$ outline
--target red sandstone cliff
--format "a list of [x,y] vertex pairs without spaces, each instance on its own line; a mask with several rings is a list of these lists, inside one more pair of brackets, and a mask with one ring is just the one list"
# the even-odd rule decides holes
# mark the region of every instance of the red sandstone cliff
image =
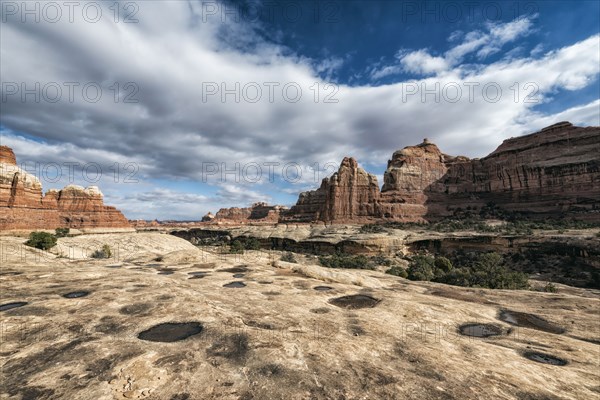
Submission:
[[12,150],[6,146],[0,146],[0,230],[23,229],[54,229],[58,227],[81,228],[126,228],[131,226],[122,213],[115,208],[103,205],[103,195],[96,186],[85,188],[71,184],[62,190],[49,190],[46,195],[42,195],[42,185],[36,177],[18,167],[16,163],[16,158]]
[[213,216],[210,212],[202,218],[202,222],[210,223],[225,224],[265,223],[277,223],[280,217],[280,213],[288,208],[281,206],[270,206],[266,203],[262,202],[257,202],[250,207],[242,208],[235,207],[229,208],[222,208]]
[[426,140],[420,145],[407,147],[394,153],[385,173],[383,187],[380,193],[375,177],[358,168],[354,159],[345,158],[338,172],[324,181],[319,189],[300,194],[297,204],[282,216],[283,221],[346,223],[350,222],[361,223],[369,220],[420,221],[451,215],[458,207],[477,209],[491,202],[507,210],[542,217],[553,217],[565,215],[581,219],[600,220],[600,127],[576,127],[565,121],[529,135],[508,139],[486,158],[471,160],[465,157],[453,157],[442,153],[437,146]]
[[486,157],[478,160],[452,159],[446,162],[448,170],[441,180],[429,188],[430,193],[427,204],[429,214],[434,216],[441,215],[453,208],[469,206],[476,207],[492,202],[509,211],[525,212],[543,217],[554,217],[562,215],[591,220],[600,220],[600,127],[576,127],[566,121],[551,126],[532,134],[506,140],[493,152]]
[[338,171],[329,178],[323,179],[321,186],[318,190],[301,193],[298,202],[285,215],[283,219],[307,222],[316,221],[335,221],[340,223],[367,220],[378,215],[376,209],[380,194],[377,179],[374,175],[369,174],[359,167],[355,159],[346,157],[342,162]]

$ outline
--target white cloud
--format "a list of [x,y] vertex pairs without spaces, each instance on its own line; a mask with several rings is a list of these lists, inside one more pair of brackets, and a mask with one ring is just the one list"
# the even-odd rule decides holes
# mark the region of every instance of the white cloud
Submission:
[[474,53],[477,60],[481,61],[491,55],[498,53],[505,45],[529,34],[533,31],[533,19],[537,18],[537,14],[530,17],[522,17],[506,23],[496,23],[490,22],[485,25],[485,31],[478,30],[465,33],[458,31],[453,32],[448,39],[450,43],[455,43],[462,39],[462,41],[447,51],[443,55],[437,56],[433,55],[426,49],[420,49],[415,51],[401,50],[396,56],[400,64],[381,66],[371,70],[371,79],[377,80],[387,76],[399,74],[404,71],[409,73],[428,76],[443,73],[460,64],[467,55]]
[[[31,87],[37,82],[100,82],[105,94],[97,103],[83,101],[79,95],[72,103],[64,99],[56,103],[23,101],[16,95],[2,103],[1,122],[13,132],[2,133],[2,143],[14,147],[20,159],[44,162],[64,160],[107,164],[133,162],[139,165],[140,184],[100,181],[108,201],[123,208],[129,218],[197,217],[224,206],[271,199],[270,193],[280,192],[281,180],[257,184],[222,182],[217,175],[204,182],[202,172],[206,163],[225,163],[229,169],[236,163],[278,163],[277,175],[287,163],[297,163],[304,169],[315,164],[338,164],[344,156],[352,156],[369,165],[383,165],[394,151],[428,137],[447,153],[485,156],[507,137],[537,129],[536,119],[550,124],[569,116],[594,123],[594,102],[551,117],[535,110],[536,103],[524,103],[525,84],[536,84],[539,101],[548,101],[556,91],[582,89],[598,79],[600,34],[545,54],[539,58],[513,58],[474,67],[459,64],[467,54],[484,56],[532,30],[530,22],[514,22],[507,26],[491,25],[487,31],[458,35],[451,54],[435,56],[423,49],[401,55],[411,68],[437,76],[375,87],[341,85],[334,97],[338,103],[323,103],[326,91],[318,73],[335,69],[339,64],[334,58],[321,63],[299,57],[286,48],[262,40],[248,24],[222,23],[219,18],[202,24],[197,2],[140,2],[139,24],[113,24],[110,11],[100,24],[24,24],[14,21],[3,24],[0,39],[3,82],[23,82]],[[229,88],[254,82],[263,87],[263,97],[256,103],[215,95],[203,100],[203,84],[209,82],[223,83]],[[113,82],[136,82],[138,103],[115,102],[109,87]],[[182,188],[171,192],[155,187],[163,180],[197,182],[198,196],[186,197]],[[421,88],[435,88],[437,83],[440,91],[446,84],[462,87],[462,95],[453,103],[442,96],[423,95]],[[298,83],[304,92],[300,100],[294,103],[282,100],[281,87],[288,83]],[[503,93],[496,103],[481,95],[484,85],[497,84]],[[307,172],[295,187],[318,186],[318,181]],[[279,84],[274,102],[269,101],[265,81]],[[320,102],[315,102],[310,86],[320,83]],[[47,141],[47,145],[22,138],[19,131]],[[466,83],[478,83],[471,102]],[[521,96],[516,102],[511,89],[517,81]],[[420,88],[417,93],[406,95],[407,86]],[[176,196],[182,196],[182,202],[172,205]],[[400,61],[395,68],[405,67]]]
[[404,70],[411,73],[428,75],[431,74],[435,74],[447,70],[449,66],[446,60],[442,57],[437,57],[431,56],[426,50],[417,50],[419,51],[410,52],[399,57]]

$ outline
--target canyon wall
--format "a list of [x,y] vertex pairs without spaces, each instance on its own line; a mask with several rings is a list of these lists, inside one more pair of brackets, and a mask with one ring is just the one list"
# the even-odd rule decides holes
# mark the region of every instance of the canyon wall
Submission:
[[355,159],[346,157],[342,162],[338,171],[329,178],[323,179],[321,186],[318,190],[301,193],[297,204],[281,216],[283,220],[306,222],[319,221],[343,223],[369,220],[377,215],[376,208],[379,200],[380,194],[377,178],[361,169]]
[[241,208],[237,207],[229,208],[222,208],[214,216],[211,212],[207,214],[202,218],[202,222],[220,224],[231,224],[262,223],[266,223],[270,224],[277,223],[280,217],[281,212],[287,210],[287,207],[281,206],[271,206],[263,202],[258,202],[249,207]]
[[0,146],[0,230],[9,230],[54,229],[60,227],[77,228],[125,228],[130,227],[129,223],[122,213],[115,208],[103,205],[103,195],[97,187],[93,186],[86,188],[74,185],[70,185],[61,190],[50,189],[44,196],[40,181],[33,175],[18,167],[14,153],[8,146]]
[[491,202],[508,212],[519,212],[532,217],[549,218],[568,216],[573,218],[600,221],[600,127],[577,127],[563,121],[532,134],[506,140],[491,154],[481,159],[471,159],[446,155],[426,139],[419,145],[407,147],[394,153],[385,173],[383,186],[380,192],[376,178],[358,167],[355,159],[345,158],[337,173],[323,181],[319,189],[301,194],[296,205],[282,215],[281,221],[344,223],[386,220],[407,222],[432,220],[451,215],[461,209],[478,210]]

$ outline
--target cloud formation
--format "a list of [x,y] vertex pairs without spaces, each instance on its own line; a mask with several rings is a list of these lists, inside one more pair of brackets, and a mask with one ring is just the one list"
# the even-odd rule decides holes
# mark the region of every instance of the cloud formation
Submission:
[[[567,115],[574,123],[599,125],[596,101],[548,116],[536,110],[536,106],[551,99],[555,92],[578,90],[598,80],[600,34],[559,49],[484,64],[485,59],[533,30],[534,19],[522,19],[503,24],[488,24],[485,30],[454,34],[454,46],[437,57],[426,49],[400,52],[397,65],[380,68],[380,77],[401,69],[420,75],[417,79],[376,86],[331,85],[319,76],[329,75],[344,62],[337,57],[317,61],[299,56],[292,50],[263,39],[258,23],[208,17],[202,1],[139,2],[138,23],[115,23],[111,10],[105,7],[102,19],[93,24],[79,18],[72,23],[25,23],[13,18],[4,23],[0,40],[3,78],[1,122],[4,127],[1,142],[14,147],[21,160],[96,162],[107,167],[114,163],[136,163],[141,183],[124,187],[112,181],[104,191],[119,206],[125,206],[127,217],[192,218],[219,207],[270,199],[295,187],[318,186],[318,180],[306,174],[296,181],[281,182],[288,164],[297,163],[304,171],[315,164],[322,168],[349,155],[371,165],[383,165],[395,150],[428,137],[448,153],[483,157],[505,138],[537,130],[540,121],[556,122]],[[242,168],[252,162],[264,167],[260,182],[223,182],[219,174],[206,176],[206,166],[231,169],[238,163]],[[192,182],[195,188],[206,188],[187,198],[184,190],[161,187],[161,180]],[[278,179],[270,184],[266,170],[270,164]],[[22,88],[35,92],[36,84],[41,88],[38,102],[34,94],[23,94]],[[57,102],[50,101],[57,86],[63,90]],[[467,56],[482,61],[478,64],[463,64]],[[95,102],[94,92],[99,86],[103,95]]]

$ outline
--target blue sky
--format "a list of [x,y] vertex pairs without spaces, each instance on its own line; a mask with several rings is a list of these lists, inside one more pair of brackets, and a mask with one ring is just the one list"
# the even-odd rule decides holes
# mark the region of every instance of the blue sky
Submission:
[[[600,1],[451,2],[389,1],[229,1],[194,1],[120,2],[117,15],[112,2],[102,4],[97,21],[77,8],[71,21],[66,8],[56,21],[41,2],[39,21],[3,4],[0,28],[2,91],[0,118],[1,142],[14,148],[20,163],[40,176],[45,189],[59,188],[69,183],[100,185],[108,203],[121,208],[129,218],[195,220],[222,207],[245,206],[257,201],[293,205],[300,191],[318,187],[321,179],[332,172],[344,156],[353,156],[381,181],[386,162],[394,151],[428,137],[447,153],[481,158],[509,137],[525,134],[565,119],[580,125],[600,125]],[[42,168],[57,165],[64,169],[60,180],[47,179]],[[82,88],[101,89],[102,97],[95,101]],[[75,175],[69,177],[64,162],[75,163]],[[96,179],[89,178],[99,167],[103,174]],[[75,85],[70,99],[68,85]],[[23,98],[23,87],[31,91]]]

